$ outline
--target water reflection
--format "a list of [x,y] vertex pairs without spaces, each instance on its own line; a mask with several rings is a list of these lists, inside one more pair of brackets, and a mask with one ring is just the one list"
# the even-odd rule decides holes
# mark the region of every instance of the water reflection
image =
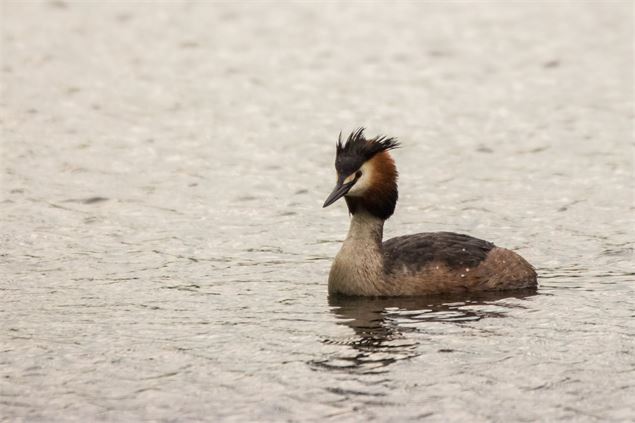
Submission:
[[426,323],[438,322],[459,324],[467,322],[474,322],[484,318],[498,318],[505,317],[509,309],[523,307],[516,302],[502,300],[523,299],[537,294],[535,289],[508,292],[493,292],[464,295],[455,295],[428,297],[386,298],[338,297],[329,297],[329,304],[332,312],[341,320],[337,323],[350,327],[354,332],[354,336],[342,339],[326,339],[325,344],[349,346],[324,360],[311,362],[313,366],[334,370],[341,370],[378,373],[385,371],[386,367],[398,361],[418,356],[417,348],[418,342],[406,336],[407,332],[420,332]]

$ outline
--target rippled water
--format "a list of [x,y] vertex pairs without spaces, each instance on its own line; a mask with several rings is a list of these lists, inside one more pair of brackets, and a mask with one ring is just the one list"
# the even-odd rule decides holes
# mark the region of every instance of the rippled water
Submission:
[[[2,176],[0,264],[0,418],[7,421],[95,420],[358,421],[371,418],[394,421],[631,421],[635,419],[633,220],[633,17],[630,3],[477,4],[401,3],[397,5],[355,4],[226,3],[140,4],[49,1],[2,3]],[[540,288],[534,292],[408,299],[329,299],[325,290],[329,265],[348,229],[345,205],[320,209],[335,177],[332,166],[336,134],[360,126],[399,138],[405,147],[394,152],[400,172],[400,204],[386,228],[386,237],[422,231],[449,230],[469,233],[517,250],[538,267]]]

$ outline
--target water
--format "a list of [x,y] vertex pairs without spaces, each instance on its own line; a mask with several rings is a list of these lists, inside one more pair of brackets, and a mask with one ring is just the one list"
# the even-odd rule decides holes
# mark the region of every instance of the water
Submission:
[[[632,11],[630,3],[536,5],[405,3],[396,5],[167,3],[162,5],[50,1],[2,3],[2,176],[0,266],[0,415],[4,421],[363,421],[633,421],[635,385],[633,234],[633,88]],[[475,296],[371,300],[326,298],[327,271],[348,227],[344,203],[320,209],[334,182],[333,158],[336,135],[360,126],[399,138],[405,146],[394,153],[401,174],[398,210],[386,226],[386,237],[438,229],[465,232],[516,250],[538,267],[539,291]]]

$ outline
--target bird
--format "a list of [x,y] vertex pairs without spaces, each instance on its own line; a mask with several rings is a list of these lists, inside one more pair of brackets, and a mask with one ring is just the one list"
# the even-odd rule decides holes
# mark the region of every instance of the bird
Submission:
[[383,241],[384,224],[394,213],[398,198],[398,172],[390,151],[401,146],[398,139],[381,135],[367,139],[363,127],[353,131],[343,143],[341,131],[336,144],[335,170],[337,175],[336,185],[322,206],[327,207],[343,197],[351,217],[348,233],[331,266],[328,281],[328,295],[379,297],[414,296],[537,288],[537,274],[534,267],[516,252],[497,246],[493,243],[464,234],[449,232],[428,232],[402,236]]

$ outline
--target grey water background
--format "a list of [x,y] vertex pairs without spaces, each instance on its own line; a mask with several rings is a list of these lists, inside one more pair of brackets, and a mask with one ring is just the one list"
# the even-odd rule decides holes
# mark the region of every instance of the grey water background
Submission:
[[[260,2],[238,3],[2,2],[1,72],[0,417],[2,421],[350,421],[635,421],[633,219],[633,14],[631,2],[322,3]],[[347,231],[348,218],[344,204],[320,208],[334,181],[333,159],[336,134],[364,125],[369,131],[399,137],[404,147],[393,152],[400,171],[400,203],[386,227],[386,237],[424,231],[448,230],[468,233],[516,250],[538,267],[539,291],[416,299],[327,299],[328,267]]]

